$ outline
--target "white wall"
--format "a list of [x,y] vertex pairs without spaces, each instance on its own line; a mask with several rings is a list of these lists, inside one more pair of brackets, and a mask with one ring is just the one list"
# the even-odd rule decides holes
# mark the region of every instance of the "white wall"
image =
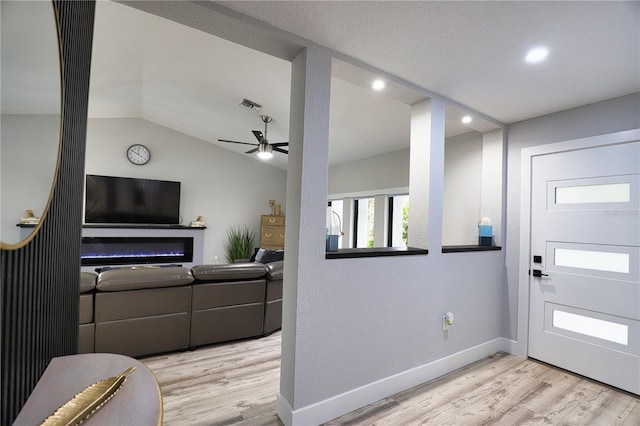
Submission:
[[[328,176],[328,100],[331,58],[314,48],[309,59],[304,53],[293,65],[292,115],[289,173],[288,211],[297,223],[298,235],[287,232],[288,257],[285,265],[282,368],[278,412],[286,424],[317,424],[454,369],[499,349],[491,344],[500,340],[502,325],[504,256],[502,251],[442,254],[439,239],[430,240],[429,255],[325,260],[324,243],[325,213]],[[447,333],[441,330],[441,316],[448,311],[456,313],[456,323]],[[430,187],[442,193],[443,173],[432,173]],[[429,228],[442,233],[442,214],[429,217]],[[438,107],[443,122],[435,126],[444,130],[444,107]],[[440,200],[429,207],[430,212],[443,208]],[[436,168],[442,172],[444,151],[440,150],[440,163]],[[421,163],[428,168],[429,157]],[[294,141],[303,141],[300,147]]]
[[[286,171],[265,164],[251,156],[232,152],[142,119],[89,119],[87,136],[86,173],[118,176],[181,181],[181,208],[182,224],[187,225],[200,214],[207,225],[204,237],[204,262],[210,262],[215,255],[224,260],[223,242],[228,226],[245,225],[259,232],[260,214],[270,214],[269,198],[281,204],[285,215]],[[151,160],[147,165],[137,166],[130,163],[125,154],[127,147],[134,143],[144,143],[151,151]]]
[[38,115],[2,115],[0,139],[1,143],[0,158],[1,205],[0,216],[1,221],[0,238],[3,242],[14,243],[19,241],[20,230],[16,225],[25,214],[25,209],[32,209],[38,217],[43,214],[52,188],[54,173],[57,165],[60,136],[60,115]]
[[508,303],[504,311],[505,319],[505,328],[503,335],[511,339],[517,339],[518,301],[518,268],[520,252],[520,206],[521,198],[524,194],[520,194],[521,174],[521,150],[525,148],[631,129],[640,128],[640,93],[622,97],[544,116],[510,125],[508,131],[507,215],[506,262],[508,281],[507,293]]
[[473,245],[478,244],[478,223],[481,213],[481,196],[483,149],[483,137],[481,133],[473,132],[446,139],[445,146],[444,192],[443,245]]
[[329,194],[372,193],[391,188],[409,187],[409,183],[410,157],[409,148],[367,158],[358,161],[336,165],[329,168],[328,189]]

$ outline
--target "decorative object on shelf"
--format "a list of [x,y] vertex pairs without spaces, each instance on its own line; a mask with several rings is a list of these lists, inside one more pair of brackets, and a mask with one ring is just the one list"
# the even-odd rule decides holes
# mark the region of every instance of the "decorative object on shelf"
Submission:
[[126,152],[127,157],[129,161],[133,164],[138,165],[142,165],[147,164],[150,160],[150,155],[151,157],[150,151],[147,147],[141,144],[134,144],[129,146]]
[[130,367],[117,376],[101,380],[87,387],[58,409],[42,423],[42,426],[78,425],[87,419],[111,399],[115,394],[124,384],[128,375],[134,371],[136,367]]
[[205,227],[206,225],[206,224],[203,220],[203,219],[202,215],[198,215],[196,219],[196,220],[190,222],[190,226],[193,227]]
[[494,246],[493,235],[492,224],[491,219],[487,217],[483,217],[478,224],[479,232],[479,236],[478,245],[483,246]]
[[276,204],[275,200],[271,199],[269,200],[269,204],[271,208],[271,215],[274,216],[280,216],[281,214],[281,204]]
[[226,254],[226,259],[228,263],[233,263],[239,259],[250,259],[254,252],[256,241],[256,235],[255,231],[249,229],[245,226],[232,226],[227,229],[227,238],[224,243],[224,247]]
[[20,224],[38,224],[40,221],[40,217],[37,217],[32,209],[27,209],[26,212],[26,217],[20,219]]
[[[277,215],[262,215],[261,218],[260,243],[260,247],[272,250],[279,250],[284,249],[285,231],[285,216]],[[278,207],[278,213],[280,213]],[[280,206],[276,204],[275,206]]]
[[338,240],[340,236],[345,235],[342,231],[341,219],[337,212],[333,211],[332,207],[328,205],[327,209],[326,224],[326,232],[325,236],[326,242],[326,251],[338,251]]

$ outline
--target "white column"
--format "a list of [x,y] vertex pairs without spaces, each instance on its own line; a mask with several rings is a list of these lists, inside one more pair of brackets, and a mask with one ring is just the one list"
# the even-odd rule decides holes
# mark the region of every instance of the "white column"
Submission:
[[408,236],[408,243],[410,247],[430,249],[430,254],[436,254],[441,252],[442,240],[442,217],[444,173],[445,108],[445,104],[442,99],[435,97],[412,106],[410,150],[410,198]]
[[342,226],[342,230],[345,234],[341,237],[342,243],[342,248],[349,248],[353,247],[353,243],[352,239],[353,235],[353,217],[354,199],[351,197],[345,197],[343,200],[343,209]]
[[374,197],[374,247],[387,247],[388,213],[387,199],[386,195],[378,195]]
[[297,337],[310,334],[302,326],[297,314],[298,305],[304,310],[304,304],[313,288],[314,277],[304,271],[319,270],[325,256],[326,197],[327,191],[328,161],[329,110],[331,80],[331,57],[324,49],[317,47],[308,47],[292,62],[291,104],[286,207],[287,216],[286,249],[284,269],[281,377],[277,405],[278,416],[288,425],[296,406],[296,359],[298,355]]

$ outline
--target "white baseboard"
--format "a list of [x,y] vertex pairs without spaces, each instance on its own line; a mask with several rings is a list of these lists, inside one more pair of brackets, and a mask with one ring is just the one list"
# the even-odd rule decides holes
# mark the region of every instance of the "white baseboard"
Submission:
[[503,338],[502,337],[503,343],[502,351],[503,351],[512,355],[519,356],[520,348],[517,341],[505,338]]
[[293,410],[287,400],[278,391],[276,401],[276,412],[281,421],[287,426],[291,426],[293,423]]
[[277,398],[277,414],[286,426],[305,426],[318,425],[399,392],[441,376],[447,373],[472,363],[497,352],[502,351],[514,354],[517,342],[504,338],[497,338],[412,369],[396,374],[308,406],[302,407],[294,410],[279,392]]

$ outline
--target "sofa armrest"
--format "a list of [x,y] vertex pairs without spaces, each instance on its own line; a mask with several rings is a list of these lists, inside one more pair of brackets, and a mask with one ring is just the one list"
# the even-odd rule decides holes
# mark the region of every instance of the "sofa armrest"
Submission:
[[267,269],[267,280],[283,280],[283,271],[284,261],[276,261],[270,263],[264,264]]
[[90,272],[80,272],[80,293],[86,293],[91,291],[95,288],[98,275],[94,273]]

